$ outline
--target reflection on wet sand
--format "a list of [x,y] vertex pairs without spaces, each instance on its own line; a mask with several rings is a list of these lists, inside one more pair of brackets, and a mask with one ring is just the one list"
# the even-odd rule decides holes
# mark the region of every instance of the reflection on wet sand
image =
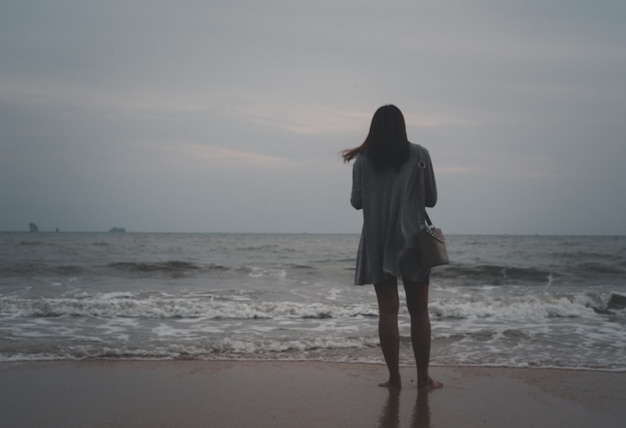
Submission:
[[[378,421],[378,428],[395,428],[400,426],[400,399],[401,389],[389,389],[389,393],[381,411]],[[410,427],[415,428],[430,428],[431,424],[430,419],[431,414],[428,402],[429,392],[418,392],[413,410]]]
[[431,424],[430,419],[431,414],[429,405],[428,400],[429,396],[429,392],[418,392],[417,398],[415,404],[412,417],[411,428],[430,428]]
[[399,426],[399,400],[401,389],[389,389],[388,395],[379,417],[378,424],[378,428],[393,428]]

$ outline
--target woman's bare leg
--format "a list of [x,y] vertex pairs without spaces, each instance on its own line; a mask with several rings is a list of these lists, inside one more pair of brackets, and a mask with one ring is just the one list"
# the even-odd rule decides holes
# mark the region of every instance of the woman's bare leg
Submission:
[[379,338],[384,358],[389,371],[389,380],[379,386],[391,388],[401,388],[401,381],[399,369],[399,341],[398,318],[399,302],[396,278],[390,278],[387,282],[380,284],[375,284],[379,310]]
[[431,346],[431,328],[428,310],[428,296],[429,286],[405,279],[403,280],[411,322],[411,333],[412,345],[417,367],[417,379],[418,389],[432,389],[444,387],[441,383],[434,381],[429,375],[430,350]]

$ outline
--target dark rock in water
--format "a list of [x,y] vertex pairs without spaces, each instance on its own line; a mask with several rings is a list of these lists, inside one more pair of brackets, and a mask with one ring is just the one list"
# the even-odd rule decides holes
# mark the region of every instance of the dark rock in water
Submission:
[[611,309],[622,309],[626,308],[626,296],[621,295],[617,294],[612,294],[609,300],[608,304],[608,308]]
[[30,232],[39,232],[38,226],[35,223],[31,222],[29,224],[29,228]]
[[126,231],[126,229],[121,227],[113,227],[108,231],[111,233],[125,233]]

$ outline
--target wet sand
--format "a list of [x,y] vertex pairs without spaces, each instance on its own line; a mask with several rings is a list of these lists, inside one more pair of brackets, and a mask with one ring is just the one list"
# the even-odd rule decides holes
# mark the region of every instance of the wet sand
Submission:
[[626,373],[533,369],[434,367],[430,371],[433,378],[444,383],[444,388],[426,393],[417,393],[414,368],[402,367],[403,387],[401,391],[392,391],[376,386],[387,377],[384,365],[307,362],[164,361],[81,361],[63,362],[0,363],[0,427],[423,427],[626,427]]

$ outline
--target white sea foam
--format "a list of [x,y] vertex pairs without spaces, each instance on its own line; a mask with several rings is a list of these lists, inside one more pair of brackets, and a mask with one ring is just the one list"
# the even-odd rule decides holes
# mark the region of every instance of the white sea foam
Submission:
[[478,298],[474,296],[469,296],[465,299],[452,298],[444,300],[433,299],[430,308],[431,312],[439,317],[464,318],[486,318],[491,317],[503,319],[516,319],[520,320],[549,317],[575,317],[588,316],[594,313],[592,302],[587,296],[579,295],[564,297],[543,294],[543,295],[492,297],[484,296]]
[[377,313],[371,305],[354,304],[349,306],[318,303],[308,303],[269,301],[251,301],[247,298],[236,297],[228,300],[185,298],[175,298],[152,296],[145,298],[133,297],[132,293],[108,294],[85,298],[40,298],[35,300],[10,297],[0,298],[0,313],[6,317],[50,317],[73,316],[112,318],[204,318],[227,319],[290,318],[317,318],[350,317],[361,315],[376,315]]

